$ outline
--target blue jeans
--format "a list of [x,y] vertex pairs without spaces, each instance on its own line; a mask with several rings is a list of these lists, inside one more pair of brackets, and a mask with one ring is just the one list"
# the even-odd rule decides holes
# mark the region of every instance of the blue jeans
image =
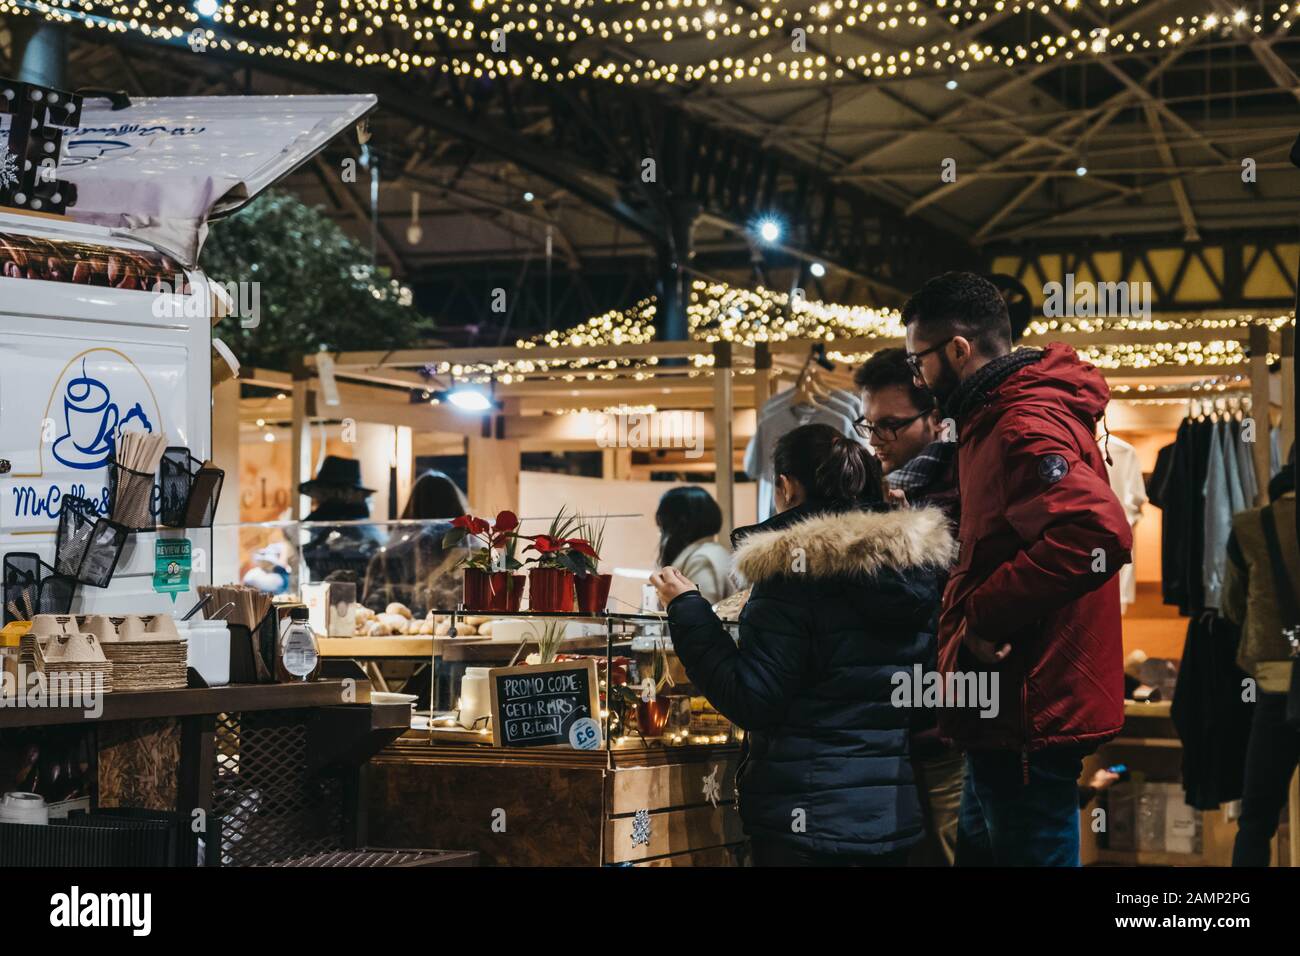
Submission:
[[963,816],[979,814],[986,826],[993,866],[1078,867],[1080,862],[1078,778],[1082,769],[1082,752],[1076,748],[1056,747],[1029,754],[1028,780],[1026,784],[1021,753],[1010,751],[972,751],[968,755],[970,794],[974,804],[969,807],[963,800]]
[[992,851],[987,827],[979,801],[974,792],[974,775],[968,754],[964,758],[964,776],[958,818],[958,830],[954,865],[960,867],[980,867],[993,865]]

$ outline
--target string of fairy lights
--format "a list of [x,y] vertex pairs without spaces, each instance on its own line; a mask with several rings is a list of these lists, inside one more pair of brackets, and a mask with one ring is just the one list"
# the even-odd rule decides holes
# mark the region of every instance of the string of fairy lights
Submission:
[[[938,75],[954,86],[958,74],[974,69],[1018,66],[1170,49],[1210,34],[1233,36],[1291,30],[1296,21],[1296,1],[1238,6],[1228,16],[1211,10],[1128,31],[1097,23],[1097,10],[1105,17],[1139,7],[1144,0],[1096,0],[1086,7],[1085,25],[1042,33],[1011,45],[964,37],[959,32],[995,16],[1037,13],[1060,18],[1085,12],[1083,0],[880,0],[823,0],[799,4],[756,1],[741,5],[720,0],[343,0],[280,0],[276,3],[84,0],[0,0],[0,13],[34,15],[112,32],[135,32],[154,39],[191,42],[191,46],[322,64],[335,63],[405,72],[432,69],[475,78],[518,76],[549,83],[588,77],[621,83],[829,81],[855,76],[883,78]],[[608,43],[596,59],[584,54],[567,63],[557,56],[510,48],[516,38],[563,49],[583,39]],[[832,51],[837,38],[882,39],[893,50],[845,53]],[[718,55],[717,40],[755,40],[738,56]],[[671,60],[647,55],[660,44],[683,56]],[[945,27],[939,35],[915,38],[938,22]],[[258,37],[226,36],[224,30]],[[448,40],[462,49],[442,48]]]
[[[834,343],[872,338],[893,344],[903,337],[901,315],[895,310],[809,300],[801,294],[735,287],[719,281],[695,279],[686,313],[691,340],[705,344],[723,341],[752,346],[760,342],[825,341],[828,358],[850,366],[866,360],[873,352],[851,347],[836,350]],[[1295,319],[1288,313],[1272,315],[1243,314],[1237,317],[1112,317],[1040,318],[1030,322],[1026,335],[1038,337],[1075,333],[1168,332],[1167,341],[1079,346],[1079,356],[1105,370],[1187,370],[1189,374],[1226,374],[1244,368],[1248,356],[1238,341],[1242,325],[1263,324],[1276,333]],[[567,357],[506,360],[473,364],[439,363],[428,371],[473,384],[504,383],[540,377],[568,383],[621,380],[640,381],[663,375],[691,378],[707,373],[714,360],[711,351],[703,348],[683,365],[663,369],[658,358]],[[608,311],[568,330],[547,332],[515,343],[522,350],[606,348],[617,345],[655,342],[656,300],[645,298],[629,309]],[[1223,329],[1224,339],[1189,341],[1179,333]]]

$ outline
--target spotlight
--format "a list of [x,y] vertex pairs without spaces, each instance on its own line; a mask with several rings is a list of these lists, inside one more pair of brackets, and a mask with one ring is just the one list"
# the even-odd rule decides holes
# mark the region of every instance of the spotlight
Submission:
[[825,277],[826,272],[826,268],[821,262],[813,262],[810,266],[809,270],[812,276],[819,278]]
[[491,400],[479,390],[462,386],[454,389],[447,394],[447,400],[463,411],[478,412],[486,411],[493,406]]
[[1076,168],[1075,172],[1078,177],[1083,177],[1087,175],[1088,170],[1085,161],[1081,160],[1079,165]]
[[220,10],[220,3],[216,0],[196,0],[195,7],[196,12],[201,16],[209,18],[213,17]]
[[525,191],[523,194],[524,201],[530,203],[534,201],[535,197],[534,193],[530,191]]
[[948,90],[956,90],[959,86],[959,82],[955,77],[951,77],[946,81],[945,86]]
[[782,233],[782,229],[780,224],[774,219],[768,218],[760,221],[758,225],[758,232],[763,241],[769,243],[775,243],[780,240]]

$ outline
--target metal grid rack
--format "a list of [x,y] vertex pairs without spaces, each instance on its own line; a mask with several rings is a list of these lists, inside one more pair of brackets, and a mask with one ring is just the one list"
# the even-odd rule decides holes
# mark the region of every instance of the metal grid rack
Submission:
[[347,846],[345,801],[348,795],[341,777],[311,772],[308,748],[310,710],[292,710],[221,714],[214,724],[211,808],[208,827],[219,857],[204,861],[217,866],[261,866],[296,857],[343,849]]

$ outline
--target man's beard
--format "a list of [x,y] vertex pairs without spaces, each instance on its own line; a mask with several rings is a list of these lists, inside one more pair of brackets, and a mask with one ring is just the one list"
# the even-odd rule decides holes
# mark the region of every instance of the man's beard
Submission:
[[960,379],[945,353],[941,351],[938,355],[940,366],[940,371],[938,379],[927,387],[935,398],[941,409],[945,406],[960,384]]

